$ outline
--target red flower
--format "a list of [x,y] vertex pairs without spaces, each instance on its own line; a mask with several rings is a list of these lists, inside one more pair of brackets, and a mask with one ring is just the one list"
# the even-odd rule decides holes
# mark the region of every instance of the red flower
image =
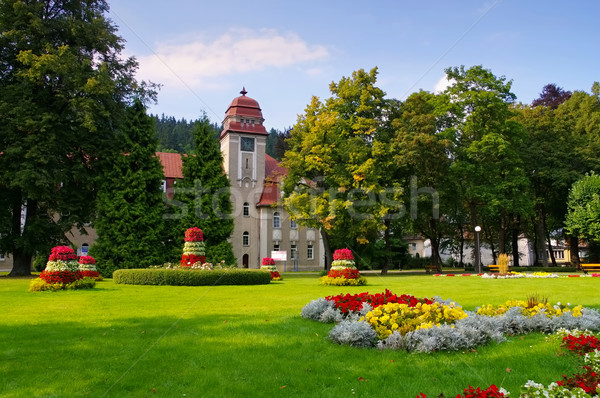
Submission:
[[194,228],[189,228],[185,233],[185,241],[188,242],[200,242],[204,241],[203,237],[203,233],[201,229],[196,227],[192,227]]
[[367,292],[353,295],[348,294],[344,295],[331,296],[325,297],[328,300],[333,301],[336,308],[340,309],[341,312],[346,314],[350,312],[354,312],[362,309],[362,303],[369,303],[374,308],[387,303],[395,303],[406,304],[411,307],[415,307],[419,303],[433,304],[433,300],[425,298],[417,298],[411,295],[403,295],[399,296],[386,289],[384,293],[379,293],[372,295]]
[[360,275],[358,270],[356,269],[346,268],[342,270],[331,270],[329,271],[327,276],[331,278],[338,278],[353,279],[357,279]]
[[281,276],[278,271],[273,271],[269,272],[271,273],[271,280],[275,279],[276,278],[281,279]]
[[354,260],[354,258],[350,249],[346,248],[344,249],[339,249],[334,252],[333,257],[334,260]]
[[79,264],[95,264],[95,259],[91,256],[81,256],[79,259]]
[[80,271],[70,272],[72,271],[48,271],[44,270],[40,275],[40,278],[50,284],[55,284],[59,283],[64,284],[68,284],[83,278],[83,277]]
[[201,262],[199,263],[203,264],[207,261],[205,256],[196,255],[192,254],[183,254],[182,257],[181,262],[181,266],[184,267],[190,267],[196,263],[197,262]]
[[82,276],[82,277],[97,278],[101,275],[99,273],[98,271],[84,270],[83,271],[79,271]]
[[262,265],[268,266],[275,265],[275,261],[274,259],[269,257],[266,257],[262,259]]
[[563,338],[563,346],[577,354],[582,356],[586,354],[595,350],[600,350],[600,343],[599,339],[594,336],[590,336],[582,335],[578,337],[570,335]]
[[65,261],[74,260],[78,259],[72,247],[66,246],[57,246],[51,249],[51,253],[49,257],[49,261],[55,261],[60,260]]

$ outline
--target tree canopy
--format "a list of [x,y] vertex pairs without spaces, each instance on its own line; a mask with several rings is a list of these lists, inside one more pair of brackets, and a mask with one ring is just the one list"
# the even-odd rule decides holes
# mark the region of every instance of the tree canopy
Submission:
[[46,250],[54,244],[65,241],[65,231],[90,221],[93,215],[95,188],[100,177],[115,154],[115,132],[123,120],[124,110],[135,95],[145,101],[152,96],[152,87],[137,84],[133,77],[137,66],[135,59],[121,57],[122,39],[115,34],[116,28],[105,16],[109,5],[104,1],[37,1],[9,0],[0,3],[0,114],[4,116],[0,129],[0,186],[3,196],[0,218],[11,221],[1,227],[0,252],[13,254],[14,265],[10,275],[28,275],[32,255]]

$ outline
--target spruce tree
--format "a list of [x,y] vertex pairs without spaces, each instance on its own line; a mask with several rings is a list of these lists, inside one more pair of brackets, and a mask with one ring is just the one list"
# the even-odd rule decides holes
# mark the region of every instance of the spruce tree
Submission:
[[110,276],[115,269],[124,268],[137,268],[160,264],[165,261],[163,244],[164,232],[163,214],[164,210],[161,187],[163,176],[162,166],[155,152],[157,141],[154,135],[153,119],[147,115],[143,104],[138,100],[127,110],[125,123],[121,136],[121,156],[117,156],[112,168],[104,179],[98,194],[96,229],[99,238],[91,249],[92,255],[96,257],[99,271],[105,276]]
[[188,228],[195,227],[202,229],[206,245],[206,261],[216,264],[223,260],[228,265],[234,265],[236,261],[229,239],[234,227],[230,194],[230,182],[223,169],[223,159],[218,142],[214,136],[214,130],[207,118],[203,117],[195,123],[193,130],[194,144],[193,153],[183,156],[183,180],[177,184],[174,197],[177,212],[171,215],[172,251],[171,257],[180,256],[185,232]]

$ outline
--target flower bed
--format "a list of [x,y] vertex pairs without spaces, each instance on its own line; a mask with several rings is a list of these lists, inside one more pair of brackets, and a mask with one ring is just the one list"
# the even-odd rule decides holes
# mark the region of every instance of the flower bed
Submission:
[[97,270],[95,264],[95,259],[91,256],[81,256],[79,259],[79,263],[78,268],[82,276],[92,278],[96,280],[101,280],[103,279]]
[[[596,310],[579,306],[573,307],[557,304],[553,305],[531,299],[527,301],[509,301],[506,305],[496,306],[487,305],[479,308],[476,312],[464,311],[457,303],[437,297],[432,300],[405,295],[399,296],[387,291],[382,294],[372,295],[366,292],[355,295],[345,295],[331,296],[311,301],[302,310],[302,317],[322,322],[337,322],[336,326],[330,331],[329,336],[331,340],[338,343],[360,347],[372,347],[376,346],[380,349],[389,349],[425,352],[445,350],[449,351],[466,349],[485,344],[491,341],[502,342],[506,340],[505,335],[511,335],[535,332],[552,332],[562,328],[596,330],[600,328],[600,313]],[[404,301],[404,303],[392,303],[392,301]]]
[[282,278],[275,265],[275,261],[274,259],[269,257],[266,257],[262,259],[261,271],[262,270],[269,271],[271,275],[271,280],[277,281],[282,280]]
[[[92,288],[96,282],[85,277],[89,275],[82,273],[79,269],[79,264],[77,260],[77,256],[72,248],[68,246],[56,246],[51,250],[46,267],[40,274],[39,278],[35,279],[30,282],[29,290],[34,291],[74,289],[87,288]],[[83,262],[90,260],[84,259]]]
[[205,251],[205,245],[202,230],[196,227],[186,229],[185,236],[185,240],[181,262],[181,267],[191,267],[198,263],[201,265],[206,262]]
[[334,252],[333,257],[334,261],[332,263],[331,268],[327,275],[320,278],[320,283],[325,285],[352,286],[366,285],[366,278],[363,277],[355,266],[354,258],[350,249],[344,248],[346,249],[339,249]]

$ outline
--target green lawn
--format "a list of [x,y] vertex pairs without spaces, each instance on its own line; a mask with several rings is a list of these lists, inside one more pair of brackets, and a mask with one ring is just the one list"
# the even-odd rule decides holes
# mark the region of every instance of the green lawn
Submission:
[[0,277],[0,302],[2,306],[0,322],[0,397],[56,397],[79,396],[104,397],[195,397],[302,396],[413,397],[420,392],[436,398],[442,391],[446,397],[453,397],[469,384],[484,387],[494,384],[502,386],[517,397],[520,386],[530,379],[547,384],[577,370],[574,358],[560,354],[556,346],[544,341],[544,336],[538,334],[510,337],[509,342],[480,347],[476,351],[424,354],[359,349],[335,345],[326,338],[332,326],[303,319],[298,315],[305,304],[318,297],[345,292],[378,292],[388,288],[395,292],[431,297],[437,295],[456,300],[468,310],[485,303],[499,304],[510,298],[524,298],[534,293],[552,300],[600,308],[599,278],[485,280],[475,277],[391,276],[369,276],[367,287],[343,287],[318,286],[316,275],[286,275],[284,281],[260,286],[183,287],[114,285],[111,280],[100,281],[93,290],[28,293],[28,280]]

